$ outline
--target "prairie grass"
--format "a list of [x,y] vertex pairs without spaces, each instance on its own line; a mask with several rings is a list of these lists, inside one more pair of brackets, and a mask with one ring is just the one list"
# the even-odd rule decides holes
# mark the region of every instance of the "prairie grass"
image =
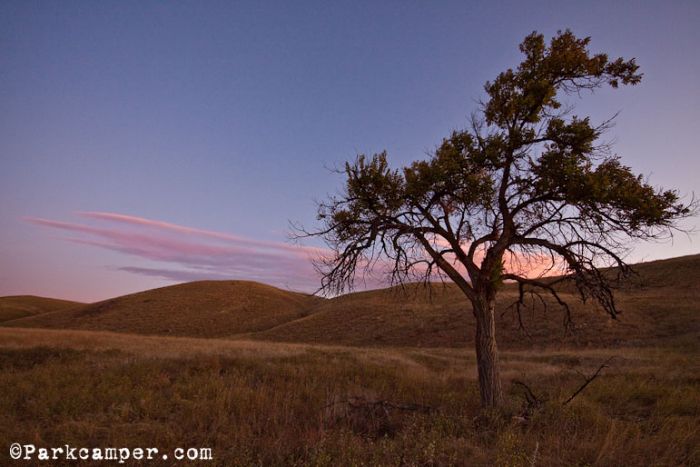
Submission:
[[[259,331],[305,316],[315,304],[324,300],[314,296],[282,290],[268,285],[247,281],[198,281],[159,288],[122,296],[90,304],[79,304],[63,309],[46,307],[45,312],[3,322],[2,326],[37,327],[42,328],[98,330],[153,335],[204,337],[222,337],[240,333]],[[5,299],[0,297],[0,312]]]
[[[0,342],[0,465],[8,465],[7,448],[11,442],[33,443],[39,446],[153,446],[165,451],[178,447],[212,447],[215,461],[192,465],[306,465],[325,466],[348,465],[700,465],[700,435],[697,429],[700,418],[700,385],[697,343],[671,348],[564,349],[503,352],[502,360],[509,401],[502,412],[480,412],[473,353],[458,349],[362,348],[207,339],[153,337],[86,331],[54,331],[34,329],[1,329]],[[545,404],[524,419],[522,390],[509,384],[514,377],[526,383]],[[610,367],[567,406],[560,405],[585,379],[611,355]],[[413,404],[430,410],[408,410]],[[387,407],[369,404],[385,400]]]
[[54,311],[66,310],[84,305],[76,302],[33,296],[6,296],[0,298],[0,323]]
[[[430,347],[473,348],[475,324],[470,305],[461,291],[453,285],[436,284],[430,289],[416,285],[353,293],[327,299],[282,290],[266,285],[243,281],[205,281],[176,285],[115,298],[97,303],[71,306],[66,309],[51,308],[56,301],[34,297],[29,301],[36,309],[31,316],[16,315],[16,310],[10,310],[16,297],[0,298],[0,327],[75,329],[149,335],[207,338],[223,338],[380,348],[411,347],[426,348]],[[672,346],[682,336],[697,338],[700,334],[700,314],[697,309],[700,298],[700,254],[635,265],[638,275],[623,285],[615,296],[621,312],[618,320],[612,320],[592,302],[583,305],[570,286],[563,287],[562,296],[571,304],[576,332],[574,336],[565,333],[562,307],[548,298],[546,311],[538,299],[528,296],[520,321],[511,306],[518,296],[515,284],[504,284],[497,302],[497,334],[500,349],[521,350],[542,347],[618,347],[622,345],[651,346]],[[8,305],[6,321],[2,321],[3,303]]]

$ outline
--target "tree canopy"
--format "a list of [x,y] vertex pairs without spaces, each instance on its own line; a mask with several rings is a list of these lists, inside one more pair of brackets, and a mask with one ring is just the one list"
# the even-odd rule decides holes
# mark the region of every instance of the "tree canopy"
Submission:
[[362,155],[344,165],[345,190],[319,205],[318,218],[323,226],[307,234],[322,237],[335,254],[319,262],[323,290],[337,294],[351,288],[357,274],[375,268],[389,275],[393,282],[446,277],[458,285],[474,306],[478,321],[484,304],[491,304],[502,281],[516,281],[520,288],[519,308],[525,291],[538,289],[553,296],[568,314],[568,306],[554,287],[556,281],[531,276],[534,263],[546,271],[558,270],[562,274],[559,281],[573,281],[582,299],[595,298],[612,318],[618,314],[611,282],[618,277],[602,272],[602,267],[615,266],[622,276],[630,272],[624,256],[632,239],[655,239],[673,233],[679,219],[692,215],[696,204],[683,202],[676,190],[657,188],[625,165],[600,138],[610,126],[611,120],[594,125],[588,117],[577,116],[564,98],[606,86],[637,85],[643,78],[634,59],[610,59],[605,53],[591,54],[588,49],[590,38],[578,38],[569,31],[560,32],[547,43],[543,35],[533,32],[519,46],[524,58],[517,68],[506,70],[485,85],[486,99],[481,103],[466,129],[452,132],[426,160],[418,160],[400,170],[389,167],[386,151],[370,156]]

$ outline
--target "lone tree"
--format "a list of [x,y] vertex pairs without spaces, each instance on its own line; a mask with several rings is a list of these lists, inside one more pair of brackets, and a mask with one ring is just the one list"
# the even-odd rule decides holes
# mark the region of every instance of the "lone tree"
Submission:
[[[635,60],[609,59],[607,55],[588,52],[589,38],[579,39],[568,30],[557,34],[548,45],[542,34],[530,33],[519,46],[524,58],[516,69],[509,69],[484,86],[488,97],[472,117],[470,128],[450,134],[427,160],[419,160],[397,171],[387,166],[386,151],[369,157],[362,155],[345,166],[346,185],[344,191],[319,205],[318,218],[323,227],[301,235],[322,237],[335,254],[316,263],[323,275],[322,290],[333,295],[352,288],[356,274],[379,268],[394,284],[419,279],[427,283],[438,275],[454,282],[471,303],[476,322],[476,352],[482,406],[496,407],[503,401],[495,329],[495,297],[504,281],[516,282],[519,288],[518,313],[526,292],[549,294],[563,309],[570,324],[569,308],[555,286],[571,280],[583,300],[594,298],[613,319],[618,313],[613,293],[615,282],[631,272],[623,257],[630,240],[659,238],[671,234],[679,219],[692,215],[695,203],[681,203],[677,191],[655,188],[620,162],[599,139],[611,121],[593,127],[589,119],[573,116],[571,107],[563,106],[560,97],[606,86],[635,85],[642,79]],[[513,264],[543,265],[563,272],[557,279],[545,279]],[[613,266],[619,273],[614,275],[600,269]]]

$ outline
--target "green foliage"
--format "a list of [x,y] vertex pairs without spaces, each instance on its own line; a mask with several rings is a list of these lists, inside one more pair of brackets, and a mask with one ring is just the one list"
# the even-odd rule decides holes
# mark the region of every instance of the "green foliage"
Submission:
[[520,46],[520,51],[526,56],[515,72],[512,68],[502,73],[493,81],[486,84],[485,89],[490,98],[483,111],[488,122],[504,128],[521,122],[527,124],[538,123],[549,111],[559,109],[561,104],[557,97],[560,90],[570,88],[594,88],[606,83],[616,89],[620,84],[638,84],[642,75],[637,73],[638,68],[634,59],[627,61],[620,58],[610,62],[606,54],[590,55],[587,48],[590,41],[589,37],[577,39],[570,30],[565,30],[553,38],[547,48],[543,35],[535,32],[526,37]]
[[365,156],[359,156],[355,164],[346,163],[347,187],[348,196],[353,199],[352,205],[358,216],[365,212],[380,215],[393,213],[401,206],[404,183],[400,174],[396,171],[390,171],[386,158],[386,152],[374,156],[368,161]]
[[601,224],[605,221],[605,215],[613,215],[632,232],[644,227],[652,227],[666,224],[676,218],[690,213],[690,208],[680,203],[678,193],[674,190],[658,190],[644,181],[641,176],[635,176],[629,167],[622,165],[617,157],[607,158],[594,168],[589,158],[573,152],[546,151],[533,168],[533,172],[537,177],[535,184],[535,196],[546,196],[550,198],[559,199],[577,207],[585,217]]
[[445,139],[432,158],[428,161],[415,161],[408,167],[404,169],[404,177],[406,181],[406,197],[411,205],[430,205],[437,200],[441,201],[452,210],[463,210],[475,205],[481,205],[493,195],[493,180],[488,173],[489,160],[481,157],[474,144],[473,138],[467,132],[454,132],[449,139]]

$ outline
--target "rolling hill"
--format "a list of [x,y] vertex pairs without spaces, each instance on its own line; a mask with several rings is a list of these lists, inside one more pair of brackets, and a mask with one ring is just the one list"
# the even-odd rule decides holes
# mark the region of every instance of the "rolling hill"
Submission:
[[[456,288],[450,285],[436,285],[429,291],[418,285],[353,293],[330,299],[286,291],[258,283],[242,281],[204,281],[171,286],[116,298],[89,305],[77,306],[0,323],[4,326],[111,331],[140,334],[200,337],[226,337],[273,341],[384,347],[461,347],[472,343],[474,321],[468,302]],[[700,337],[700,254],[636,265],[638,276],[629,281],[617,294],[618,306],[623,312],[617,321],[610,319],[593,304],[582,305],[576,296],[564,289],[562,294],[572,306],[575,329],[573,335],[564,331],[562,309],[549,299],[546,311],[540,306],[531,309],[529,300],[520,320],[509,305],[518,297],[513,285],[505,285],[498,302],[498,339],[503,348],[570,345],[583,346],[637,345],[677,339],[681,336]]]
[[244,281],[199,281],[145,291],[71,309],[14,320],[2,324],[10,326],[113,331],[130,333],[202,337],[223,337],[266,329],[305,316],[321,298],[303,294],[285,291],[259,283]]
[[[505,285],[497,301],[499,345],[505,348],[519,348],[537,345],[553,345],[602,346],[649,343],[685,335],[700,335],[700,254],[639,264],[634,267],[638,275],[632,278],[617,292],[616,297],[621,314],[617,320],[612,320],[594,303],[582,304],[578,296],[565,288],[561,295],[571,306],[575,333],[566,333],[563,324],[564,312],[552,299],[546,299],[547,309],[543,309],[537,298],[534,310],[530,296],[526,301],[526,308],[521,315],[522,327],[513,309],[508,307],[518,298],[514,285]],[[250,338],[277,341],[373,346],[459,347],[473,343],[474,320],[469,303],[454,285],[437,285],[429,292],[421,286],[413,285],[403,291],[393,288],[348,294],[319,304],[315,310],[307,316],[264,331],[250,334]]]
[[0,297],[0,323],[3,322],[54,311],[65,310],[85,305],[78,302],[33,296],[12,296]]

